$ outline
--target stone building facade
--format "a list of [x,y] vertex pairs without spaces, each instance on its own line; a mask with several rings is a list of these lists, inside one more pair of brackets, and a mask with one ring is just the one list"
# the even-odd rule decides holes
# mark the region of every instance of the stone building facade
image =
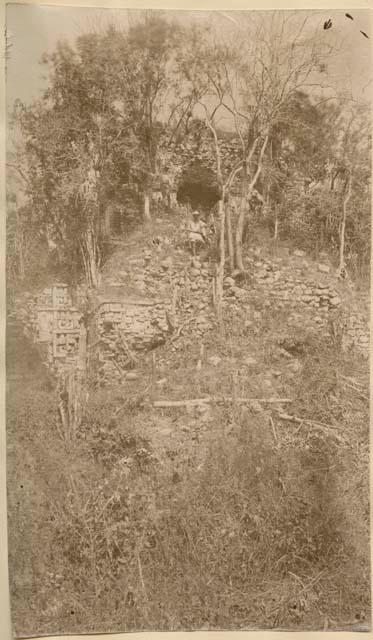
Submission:
[[100,384],[120,379],[126,371],[135,364],[140,353],[161,344],[168,329],[167,316],[164,306],[160,300],[126,295],[126,292],[113,287],[106,287],[104,291],[99,291],[91,302],[89,313],[85,312],[86,294],[83,290],[70,291],[66,284],[57,284],[33,296],[29,295],[18,302],[18,315],[29,338],[40,346],[45,362],[50,370],[56,374],[79,367],[84,369],[88,367],[90,375]]

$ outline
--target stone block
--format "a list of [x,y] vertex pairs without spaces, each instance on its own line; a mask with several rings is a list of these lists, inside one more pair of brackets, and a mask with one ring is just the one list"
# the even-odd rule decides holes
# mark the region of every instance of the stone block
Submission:
[[200,274],[200,270],[194,267],[192,267],[189,272],[190,276],[194,278],[198,277]]
[[224,279],[224,288],[233,287],[235,286],[235,281],[231,276],[230,278],[229,276]]
[[260,279],[266,279],[268,277],[268,273],[267,270],[263,269],[261,269],[256,275],[257,278]]
[[173,261],[172,263],[172,259],[170,256],[161,262],[161,266],[164,271],[167,271],[171,269],[172,267]]
[[341,303],[341,298],[338,296],[336,296],[330,299],[330,305],[334,307],[339,306]]
[[330,268],[329,265],[323,264],[320,263],[318,266],[318,271],[324,273],[328,273],[330,272]]
[[138,374],[134,372],[128,372],[126,375],[126,380],[133,381],[138,380],[139,378]]

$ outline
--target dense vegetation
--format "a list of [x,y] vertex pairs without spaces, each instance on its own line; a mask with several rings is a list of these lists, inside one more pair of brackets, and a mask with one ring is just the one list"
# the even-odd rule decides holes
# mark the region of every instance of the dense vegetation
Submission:
[[[223,335],[212,334],[205,344],[207,353],[219,354],[223,364],[196,374],[197,344],[168,359],[167,394],[172,398],[218,393],[255,396],[263,384],[263,372],[275,364],[284,371],[283,392],[293,395],[292,412],[319,423],[294,425],[279,422],[275,414],[248,411],[238,406],[215,407],[207,424],[201,414],[195,416],[171,410],[155,415],[148,396],[152,375],[148,361],[140,365],[141,377],[135,388],[125,381],[115,391],[94,393],[81,426],[71,441],[61,430],[53,388],[41,370],[32,370],[31,379],[10,385],[8,403],[10,541],[13,612],[17,633],[101,632],[108,631],[257,628],[334,629],[369,623],[369,408],[366,395],[369,384],[367,365],[357,356],[342,353],[338,342],[293,332],[286,339],[300,349],[296,378],[286,381],[286,364],[275,348],[277,338],[284,345],[284,320],[274,316],[263,300],[257,302],[264,318],[256,336],[248,337],[240,324],[227,317]],[[17,352],[9,354],[19,376],[24,375],[28,347],[17,341]],[[244,353],[255,354],[256,364],[248,370],[241,368],[238,382],[233,378]],[[343,376],[359,380],[362,386],[353,388],[343,381]]]
[[[46,91],[32,104],[15,103],[12,120],[13,144],[8,156],[7,231],[8,305],[17,290],[38,287],[56,279],[98,288],[114,234],[141,243],[157,217],[158,232],[167,216],[169,239],[183,255],[179,217],[165,202],[155,205],[153,193],[173,188],[180,204],[200,208],[213,218],[212,268],[218,320],[204,341],[205,359],[201,370],[196,369],[200,345],[193,339],[174,353],[167,343],[156,351],[166,368],[155,372],[151,354],[138,362],[136,386],[125,380],[116,388],[91,392],[81,423],[74,434],[63,432],[55,383],[16,326],[8,335],[8,386],[7,409],[10,561],[13,614],[17,634],[156,630],[274,628],[326,630],[368,623],[370,616],[368,440],[368,366],[361,354],[343,351],[339,336],[308,333],[306,326],[285,334],[290,308],[274,314],[263,294],[256,301],[257,324],[250,331],[222,305],[224,276],[244,271],[244,251],[262,243],[262,250],[305,249],[308,261],[326,251],[338,272],[366,292],[370,258],[370,107],[337,91],[328,67],[335,50],[321,29],[309,28],[298,13],[273,12],[272,19],[247,17],[233,30],[170,21],[160,13],[148,12],[125,31],[115,28],[79,36],[74,44],[62,43],[42,61],[50,77]],[[230,404],[211,407],[210,416],[164,410],[156,416],[152,402],[163,378],[169,398],[224,394],[234,399]],[[266,387],[268,369],[284,396],[292,395],[292,413],[303,418],[296,424],[282,420],[272,410],[246,409],[234,401],[238,396],[257,397]],[[241,362],[247,353],[254,358],[248,369]],[[219,366],[208,365],[207,356],[218,357]]]
[[[217,211],[220,227],[231,228],[236,241],[231,263],[242,269],[242,243],[246,221],[256,216],[278,236],[296,236],[298,243],[334,252],[341,268],[348,266],[354,275],[366,275],[369,261],[370,195],[370,143],[369,105],[350,98],[336,88],[328,63],[336,53],[324,34],[302,25],[299,14],[278,13],[269,21],[262,18],[243,20],[240,29],[222,34],[209,27],[171,23],[160,14],[150,14],[123,32],[112,26],[104,33],[84,33],[74,44],[60,43],[55,52],[43,58],[50,80],[43,95],[32,104],[15,103],[13,118],[15,141],[9,156],[9,172],[22,181],[23,199],[16,204],[10,185],[8,215],[9,271],[18,281],[37,274],[40,256],[49,258],[49,267],[61,272],[73,283],[83,276],[89,286],[97,286],[108,249],[107,238],[114,229],[124,232],[135,222],[151,218],[152,191],[171,166],[171,182],[184,172],[179,189],[180,200],[200,205],[191,185],[185,190],[185,170],[201,166],[199,187],[210,179],[202,172],[213,170],[215,177],[214,193],[206,193],[202,200],[225,203]],[[241,204],[232,212],[228,205],[231,195],[241,194]],[[234,244],[228,240],[229,252]]]

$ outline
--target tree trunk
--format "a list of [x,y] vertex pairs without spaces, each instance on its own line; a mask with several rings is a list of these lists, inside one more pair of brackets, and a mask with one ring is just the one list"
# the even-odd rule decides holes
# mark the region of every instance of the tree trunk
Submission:
[[105,237],[110,237],[112,230],[112,224],[113,212],[111,206],[109,206],[105,209],[104,218],[104,229],[103,229]]
[[241,271],[245,270],[244,269],[243,260],[243,254],[242,249],[244,232],[245,222],[246,207],[247,185],[247,164],[246,159],[243,163],[242,190],[241,197],[239,214],[237,222],[235,244],[235,258],[236,268]]
[[83,261],[86,281],[88,288],[97,288],[100,284],[101,277],[100,270],[100,253],[96,238],[93,230],[90,227],[86,232],[83,240],[81,243],[81,250]]
[[278,229],[279,225],[278,214],[277,206],[275,209],[275,218],[274,231],[274,235],[273,237],[275,241],[278,239]]
[[217,181],[219,185],[220,199],[218,203],[218,214],[220,226],[220,260],[216,268],[215,282],[213,288],[213,292],[215,308],[219,324],[222,326],[222,322],[223,316],[222,312],[223,292],[223,286],[225,262],[225,210],[224,205],[226,192],[223,181],[221,163],[221,154],[219,146],[219,142],[217,133],[209,117],[207,117],[206,122],[212,134],[215,148],[216,170]]
[[218,213],[220,225],[220,253],[219,262],[216,268],[215,293],[215,298],[216,312],[219,323],[222,323],[223,316],[222,312],[223,292],[224,269],[225,265],[225,219],[224,198],[224,194],[222,194],[222,199],[218,203]]
[[238,217],[235,238],[235,258],[236,268],[241,271],[245,270],[244,269],[243,260],[243,252],[242,248],[245,223],[245,214],[246,208],[242,202],[240,209],[239,215]]
[[349,173],[347,185],[347,190],[343,201],[342,210],[342,219],[340,229],[340,239],[339,262],[339,271],[343,270],[345,266],[344,256],[345,250],[345,232],[347,212],[347,205],[349,200],[351,196],[352,182],[352,178],[351,173]]
[[[264,139],[262,145],[259,155],[257,167],[256,171],[250,183],[247,188],[247,160],[245,159],[243,166],[243,176],[242,191],[240,212],[237,223],[235,240],[236,260],[236,266],[240,271],[244,270],[242,250],[243,238],[245,225],[246,201],[249,205],[253,189],[254,189],[261,172],[263,156],[265,152],[270,134],[267,134]],[[254,149],[254,146],[249,156],[250,158]]]
[[232,273],[234,270],[234,249],[232,229],[231,210],[231,206],[228,204],[226,208],[226,220],[227,242],[229,259],[230,269]]
[[151,197],[150,194],[150,190],[146,190],[144,194],[144,210],[143,208],[144,219],[147,221],[151,221],[150,205],[150,201]]

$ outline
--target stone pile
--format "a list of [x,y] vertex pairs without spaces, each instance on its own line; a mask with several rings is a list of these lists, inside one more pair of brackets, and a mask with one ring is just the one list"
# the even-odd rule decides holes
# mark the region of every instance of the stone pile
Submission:
[[115,282],[110,282],[119,288],[124,285],[132,288],[151,298],[156,298],[162,301],[163,309],[167,314],[171,324],[176,332],[181,325],[188,325],[188,332],[194,334],[201,335],[210,328],[213,321],[212,306],[212,278],[213,272],[209,263],[199,258],[192,258],[177,242],[172,243],[168,237],[158,236],[153,243],[153,249],[144,249],[142,253],[128,258],[126,263],[119,271]]
[[199,337],[205,334],[215,323],[215,318],[212,308],[212,281],[213,271],[208,262],[204,262],[195,257],[185,270],[182,276],[176,277],[175,281],[177,305],[177,309],[178,327],[183,323],[188,324],[188,333],[194,336]]
[[343,314],[344,332],[342,338],[342,343],[346,349],[347,348],[356,347],[369,355],[369,346],[370,342],[369,329],[369,324],[363,314],[356,312],[349,314]]
[[341,305],[341,299],[336,290],[329,285],[323,282],[315,282],[301,278],[294,277],[278,269],[275,265],[268,263],[255,262],[254,266],[256,270],[253,275],[256,280],[259,287],[269,295],[285,301],[293,301],[301,305],[306,305],[315,309],[335,309]]
[[[363,314],[345,308],[335,282],[328,275],[330,271],[329,265],[319,264],[312,280],[304,274],[310,271],[308,262],[290,261],[287,265],[281,264],[281,259],[258,259],[254,257],[247,257],[246,262],[250,280],[247,284],[243,281],[239,286],[235,278],[229,276],[225,278],[224,285],[226,300],[235,306],[240,305],[249,308],[250,302],[258,296],[267,298],[266,304],[274,309],[289,308],[293,310],[289,318],[316,330],[330,333],[330,326],[336,327],[342,336],[342,343],[346,348],[355,347],[366,353],[369,345],[369,324]],[[304,252],[299,251],[294,254],[297,259],[303,257]]]

